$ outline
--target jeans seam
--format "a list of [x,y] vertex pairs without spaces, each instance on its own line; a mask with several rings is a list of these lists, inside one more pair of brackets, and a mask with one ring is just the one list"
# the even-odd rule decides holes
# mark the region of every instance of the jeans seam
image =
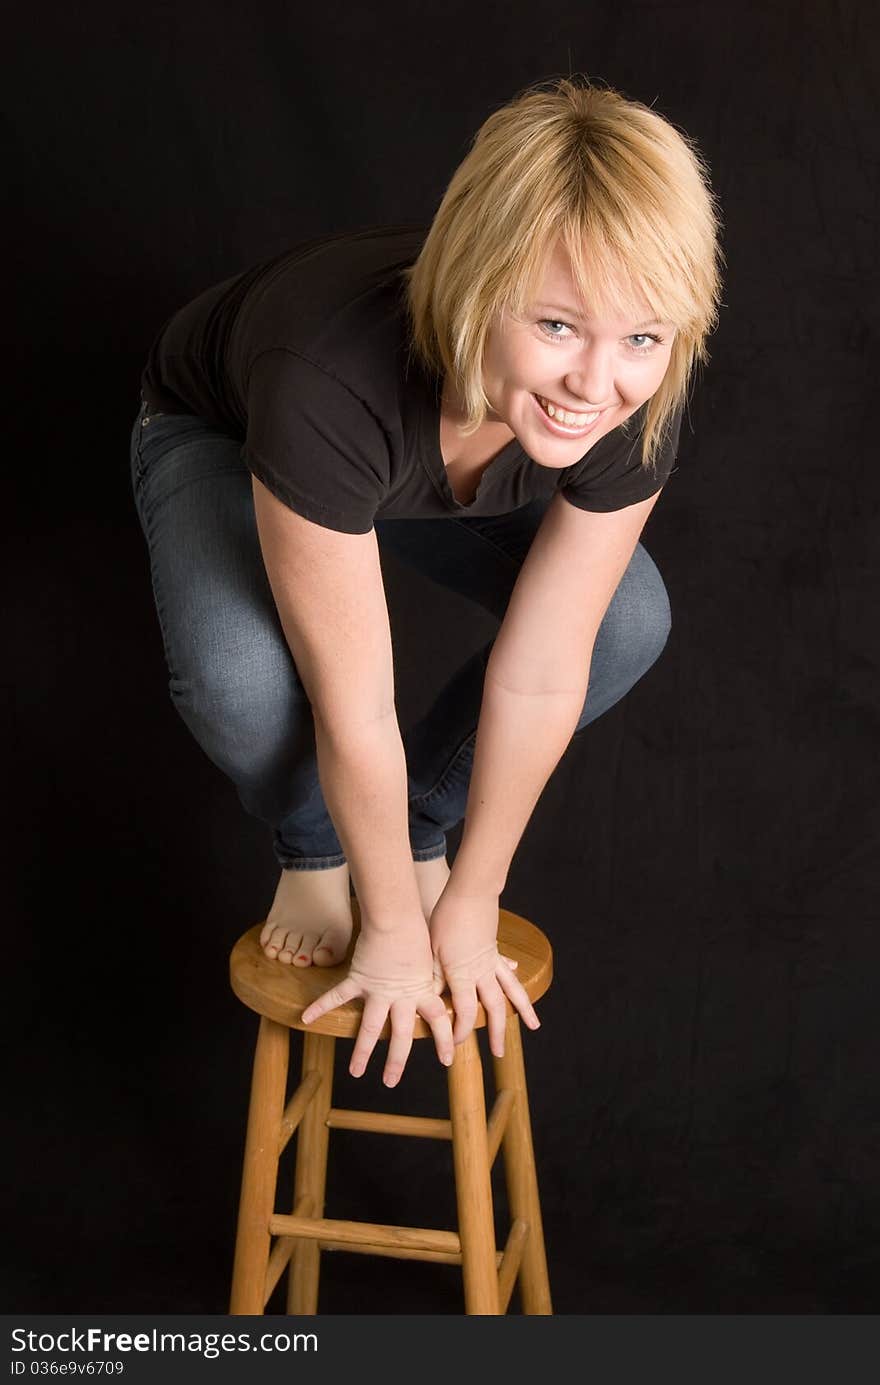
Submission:
[[144,466],[141,448],[141,444],[143,429],[143,419],[147,416],[145,412],[147,406],[145,400],[141,399],[141,403],[134,426],[136,430],[135,437],[135,481],[136,491],[140,489],[143,480]]
[[[433,846],[411,849],[413,860],[417,862],[434,860],[446,855],[447,847],[446,838],[444,833],[441,841]],[[427,856],[428,852],[432,853]]]
[[155,536],[152,516],[145,505],[143,511],[143,525],[148,551],[150,575],[166,666],[170,682],[183,683],[176,671],[171,656],[170,637],[168,633],[164,595],[158,577],[158,569],[154,556]]
[[279,863],[283,869],[307,869],[312,870],[333,869],[346,863],[347,858],[341,852],[329,856],[313,857],[308,856],[300,857],[277,857]]
[[410,798],[408,802],[410,807],[420,807],[431,797],[444,788],[460,756],[465,749],[476,737],[478,731],[474,730],[461,743],[453,754],[447,766],[433,786],[421,794]]

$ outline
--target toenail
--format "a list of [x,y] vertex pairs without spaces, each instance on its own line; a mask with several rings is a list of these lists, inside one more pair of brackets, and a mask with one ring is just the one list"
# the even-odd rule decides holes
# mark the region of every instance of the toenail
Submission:
[[307,954],[299,953],[297,959],[298,960],[302,960],[307,961],[308,959]]

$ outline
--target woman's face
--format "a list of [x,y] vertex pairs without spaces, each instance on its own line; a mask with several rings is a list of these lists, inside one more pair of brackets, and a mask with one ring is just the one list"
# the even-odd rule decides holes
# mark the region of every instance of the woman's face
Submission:
[[557,469],[573,465],[601,438],[630,417],[659,387],[669,362],[674,330],[671,324],[649,321],[651,310],[635,301],[630,316],[615,319],[591,317],[587,306],[579,302],[568,255],[560,241],[531,304],[522,318],[503,315],[490,330],[484,355],[483,387],[492,409],[488,420],[508,425],[529,457],[541,465]]

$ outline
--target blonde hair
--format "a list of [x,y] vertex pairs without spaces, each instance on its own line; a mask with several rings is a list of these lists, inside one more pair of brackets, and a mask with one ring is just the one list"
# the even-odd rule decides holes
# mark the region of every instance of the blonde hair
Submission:
[[404,272],[412,348],[429,369],[452,377],[467,411],[466,436],[480,428],[489,406],[482,385],[482,357],[490,325],[502,311],[521,315],[558,240],[567,248],[577,289],[592,311],[627,312],[638,294],[659,320],[673,323],[676,331],[664,380],[649,401],[642,433],[642,463],[651,465],[676,408],[684,403],[695,367],[708,361],[705,340],[716,324],[720,299],[720,222],[706,167],[692,141],[656,112],[586,78],[564,78],[530,87],[487,119],[447,187],[417,261]]

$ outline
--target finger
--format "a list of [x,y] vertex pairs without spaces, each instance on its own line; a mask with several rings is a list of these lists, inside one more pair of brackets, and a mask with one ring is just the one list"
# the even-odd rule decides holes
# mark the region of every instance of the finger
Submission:
[[475,987],[473,985],[462,987],[451,987],[451,994],[452,1002],[455,1013],[455,1023],[453,1032],[454,1044],[463,1043],[473,1028],[477,1013],[477,1000]]
[[508,957],[500,953],[501,958],[511,969],[515,970],[518,966],[518,961],[514,959]]
[[388,1087],[396,1086],[401,1076],[412,1047],[416,1010],[415,1004],[408,1001],[393,1002],[390,1010],[391,1028],[391,1035],[385,1067],[383,1073],[383,1082]]
[[507,1017],[507,1010],[503,993],[497,981],[493,979],[480,983],[478,990],[486,1015],[490,1050],[494,1056],[503,1058]]
[[445,1005],[438,997],[424,1001],[419,1006],[419,1012],[431,1028],[438,1057],[445,1066],[450,1066],[454,1058],[454,1045],[452,1024]]
[[509,971],[499,967],[496,974],[497,981],[506,995],[529,1028],[533,1030],[540,1028],[540,1021],[524,987]]
[[368,997],[365,1002],[362,1018],[349,1066],[349,1071],[353,1077],[362,1077],[389,1012],[388,1003],[375,997]]
[[433,967],[433,977],[432,988],[435,994],[439,996],[444,990],[446,983],[445,976],[439,960],[435,957]]
[[350,1001],[360,994],[360,989],[357,983],[350,978],[346,978],[338,985],[328,990],[302,1012],[301,1019],[303,1023],[310,1024],[327,1012]]

